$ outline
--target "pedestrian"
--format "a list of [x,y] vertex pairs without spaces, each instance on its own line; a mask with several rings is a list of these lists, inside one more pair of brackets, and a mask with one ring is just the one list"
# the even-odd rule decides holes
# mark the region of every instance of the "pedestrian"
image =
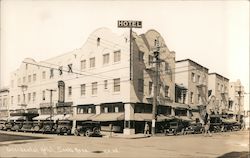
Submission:
[[145,122],[144,132],[144,136],[148,136],[149,134],[149,127],[148,122]]
[[113,126],[110,122],[109,126],[110,132],[110,138],[112,136],[113,128]]
[[207,120],[207,121],[204,128],[205,131],[204,136],[207,136],[207,134],[210,136],[212,136],[210,130],[209,131],[210,125],[210,120]]

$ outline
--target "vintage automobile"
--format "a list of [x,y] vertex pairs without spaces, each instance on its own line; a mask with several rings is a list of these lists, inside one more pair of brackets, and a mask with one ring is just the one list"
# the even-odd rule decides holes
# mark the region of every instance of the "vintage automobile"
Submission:
[[222,124],[221,119],[219,115],[211,115],[210,118],[210,126],[209,130],[213,132],[220,132],[221,130],[221,126]]
[[33,127],[33,122],[31,121],[26,121],[22,123],[24,124],[23,125],[21,129],[19,130],[25,132],[28,131],[26,132],[31,132]]
[[55,124],[53,120],[49,121],[51,120],[46,120],[42,122],[42,127],[39,131],[43,133],[55,133],[56,131],[56,127],[57,129],[56,125],[57,127],[56,122]]
[[79,122],[76,129],[74,133],[74,135],[79,136],[77,135],[89,137],[92,136],[98,136],[102,135],[100,133],[100,124],[99,122],[91,121],[86,121],[82,122]]
[[4,130],[5,128],[6,121],[2,120],[0,120],[0,130]]
[[13,131],[18,131],[16,132],[20,131],[23,125],[23,121],[16,120],[14,123],[14,124],[11,129]]
[[203,128],[202,123],[197,123],[193,122],[191,123],[190,123],[188,127],[185,128],[184,133],[185,134],[196,134],[203,133],[204,129],[204,126]]
[[71,133],[72,125],[72,121],[68,120],[60,120],[58,121],[57,122],[57,126],[56,133],[59,134],[65,134],[70,135]]
[[177,120],[175,121],[173,121],[169,122],[169,125],[166,125],[165,135],[171,134],[175,135],[180,134],[184,134],[184,130],[185,128],[182,122],[183,121]]
[[14,121],[9,121],[5,122],[5,124],[3,130],[7,130],[5,131],[11,130],[14,125]]
[[33,126],[31,130],[33,132],[40,132],[43,126],[43,122],[41,121],[33,121]]

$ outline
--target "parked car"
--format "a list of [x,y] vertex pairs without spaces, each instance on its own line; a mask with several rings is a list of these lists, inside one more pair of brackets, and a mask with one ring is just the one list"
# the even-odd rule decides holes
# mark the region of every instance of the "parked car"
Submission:
[[204,128],[201,123],[190,123],[190,125],[189,126],[185,128],[184,134],[194,134],[203,133],[204,129]]
[[0,121],[0,130],[4,130],[6,122],[7,121],[1,120]]
[[220,117],[216,115],[212,115],[211,117],[210,115],[210,126],[209,130],[215,132],[221,132],[221,128],[222,124],[221,119]]
[[9,121],[5,122],[5,124],[3,130],[7,130],[5,131],[11,130],[14,125],[14,121]]
[[65,134],[70,135],[71,133],[72,125],[72,121],[68,120],[59,120],[57,126],[56,133],[59,134]]
[[31,132],[33,127],[33,122],[31,121],[27,121],[23,122],[23,125],[21,129],[19,130],[22,131],[27,132],[25,131]]
[[20,131],[23,125],[23,121],[16,120],[18,121],[14,122],[14,124],[11,129],[11,130],[16,131]]
[[100,124],[99,122],[89,121],[85,121],[83,122],[79,122],[76,129],[74,134],[77,135],[89,137],[92,136],[98,136],[102,135],[100,133]]
[[56,129],[56,125],[53,120],[50,121],[48,120],[44,121],[42,123],[42,128],[39,130],[43,133],[55,133]]
[[176,135],[179,134],[184,134],[184,130],[185,128],[183,124],[180,120],[175,120],[177,121],[172,121],[168,123],[170,124],[166,126],[166,128],[165,135],[170,134]]
[[43,122],[41,121],[33,121],[33,126],[31,130],[33,131],[31,132],[37,132],[41,131],[41,130],[43,126]]

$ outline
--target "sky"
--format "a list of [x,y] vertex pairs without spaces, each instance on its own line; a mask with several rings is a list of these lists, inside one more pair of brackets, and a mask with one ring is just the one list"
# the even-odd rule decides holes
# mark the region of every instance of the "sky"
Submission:
[[[24,58],[29,57],[39,61],[47,59],[73,50],[81,47],[92,32],[98,28],[103,27],[109,28],[114,32],[118,34],[123,34],[126,29],[122,28],[117,28],[117,20],[142,20],[142,29],[133,29],[138,34],[143,33],[150,29],[156,29],[163,37],[169,50],[176,52],[176,60],[189,58],[208,68],[210,72],[216,72],[228,78],[232,81],[240,79],[245,88],[246,93],[249,93],[249,1],[245,0],[225,1],[165,1],[142,0],[138,1],[110,1],[56,0],[51,1],[47,0],[1,0],[1,63],[0,88],[9,85],[10,79],[10,73],[16,70],[20,65]],[[249,110],[249,94],[245,94],[245,105]]]

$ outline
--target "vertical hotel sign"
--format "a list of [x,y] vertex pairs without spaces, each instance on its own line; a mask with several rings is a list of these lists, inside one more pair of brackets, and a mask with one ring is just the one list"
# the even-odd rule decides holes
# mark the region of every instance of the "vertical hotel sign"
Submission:
[[132,66],[133,60],[133,49],[132,34],[132,28],[142,28],[142,21],[126,20],[118,20],[117,24],[118,28],[130,28],[130,81],[132,81],[133,75],[133,64]]

